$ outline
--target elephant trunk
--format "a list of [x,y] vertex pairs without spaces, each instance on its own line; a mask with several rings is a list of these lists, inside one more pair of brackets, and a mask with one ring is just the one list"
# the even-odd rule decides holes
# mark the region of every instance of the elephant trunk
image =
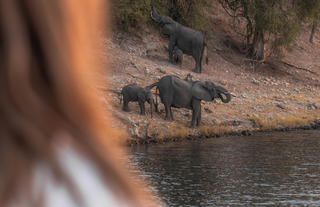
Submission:
[[[231,98],[231,96],[229,92],[223,92],[217,95],[219,96],[219,97],[223,103],[227,103],[230,102]],[[225,99],[223,96],[223,95],[226,97]]]
[[151,2],[151,7],[152,9],[151,14],[151,18],[157,22],[158,23],[160,23],[161,17],[155,10],[154,5],[152,0]]

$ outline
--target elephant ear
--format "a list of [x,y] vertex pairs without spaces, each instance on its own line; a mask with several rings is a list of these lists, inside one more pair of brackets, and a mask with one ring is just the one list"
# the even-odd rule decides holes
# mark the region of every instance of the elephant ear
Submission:
[[205,83],[201,82],[196,82],[192,87],[191,92],[193,97],[200,100],[208,101],[212,101],[214,97],[212,96],[210,92],[207,88]]
[[174,34],[175,28],[175,24],[167,23],[169,24],[164,24],[162,28],[162,33],[166,35],[170,35],[169,36],[173,34]]

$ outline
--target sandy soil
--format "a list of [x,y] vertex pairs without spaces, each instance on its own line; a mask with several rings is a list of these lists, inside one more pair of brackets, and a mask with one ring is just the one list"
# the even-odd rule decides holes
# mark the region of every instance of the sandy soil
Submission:
[[[114,31],[112,39],[102,39],[102,51],[104,58],[108,54],[110,68],[109,75],[101,74],[106,84],[102,86],[102,99],[111,101],[111,105],[106,105],[107,109],[113,111],[115,119],[112,124],[116,127],[127,131],[129,143],[172,140],[186,138],[219,136],[229,134],[238,134],[247,135],[254,131],[265,130],[278,130],[298,128],[311,128],[319,125],[320,113],[320,36],[316,33],[314,44],[308,42],[310,28],[305,28],[291,52],[285,52],[284,58],[280,60],[269,56],[264,63],[252,63],[237,49],[242,40],[233,29],[232,20],[217,8],[212,14],[210,25],[211,30],[206,33],[209,50],[209,65],[203,64],[203,74],[192,73],[194,62],[191,56],[184,55],[182,67],[169,63],[166,48],[168,40],[160,34],[160,30],[154,25],[148,25],[135,36],[130,35],[118,31]],[[163,105],[160,103],[160,113],[156,114],[151,118],[148,104],[146,102],[147,116],[140,116],[138,103],[129,103],[130,112],[123,112],[119,103],[119,96],[107,89],[120,90],[124,86],[130,83],[136,83],[142,87],[156,82],[163,76],[171,74],[184,78],[188,73],[192,74],[194,80],[210,80],[228,89],[233,95],[231,102],[226,104],[219,100],[202,103],[202,126],[195,129],[189,128],[191,117],[191,111],[184,109],[173,109],[175,121],[164,121],[165,114]]]

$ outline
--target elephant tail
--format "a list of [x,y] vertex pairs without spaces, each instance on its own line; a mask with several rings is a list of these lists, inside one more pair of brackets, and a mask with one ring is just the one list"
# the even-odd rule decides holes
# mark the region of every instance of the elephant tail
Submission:
[[158,95],[157,91],[159,91],[158,86],[158,82],[156,82],[150,85],[145,87],[146,89],[150,90],[156,86],[157,86],[156,89],[155,97],[156,95],[155,99],[157,99],[155,101],[155,105],[154,103],[155,107],[155,111],[158,112],[158,101],[157,97]]
[[108,91],[116,94],[119,95],[120,103],[121,105],[123,97],[122,91],[120,91],[112,89],[104,89],[104,91]]
[[157,83],[159,82],[156,82],[150,85],[145,87],[146,89],[150,90],[159,84]]
[[156,98],[155,102],[154,106],[155,104],[155,112],[159,112],[158,107],[158,98],[157,98],[159,94],[158,91],[159,93],[159,88],[157,87],[156,86],[155,97],[156,95],[155,100]]
[[208,60],[209,62],[208,55],[208,46],[205,38],[204,41],[204,47],[206,47],[206,63],[208,66]]
[[123,96],[122,92],[119,97],[120,103],[121,105],[123,97]]

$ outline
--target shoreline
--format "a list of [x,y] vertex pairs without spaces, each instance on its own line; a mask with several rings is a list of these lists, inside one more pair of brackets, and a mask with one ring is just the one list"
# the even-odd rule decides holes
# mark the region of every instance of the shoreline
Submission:
[[293,127],[284,127],[272,129],[258,129],[252,130],[232,131],[221,134],[212,134],[208,135],[200,134],[199,136],[195,136],[189,135],[186,137],[176,137],[160,139],[149,137],[144,139],[135,137],[136,138],[127,140],[126,145],[130,147],[132,146],[139,145],[158,144],[162,144],[170,142],[179,142],[187,140],[191,141],[194,140],[201,140],[215,138],[220,138],[234,136],[234,137],[243,136],[250,136],[256,133],[268,133],[283,132],[296,131],[315,130],[319,130],[320,132],[320,119],[317,119],[313,121],[306,125]]

